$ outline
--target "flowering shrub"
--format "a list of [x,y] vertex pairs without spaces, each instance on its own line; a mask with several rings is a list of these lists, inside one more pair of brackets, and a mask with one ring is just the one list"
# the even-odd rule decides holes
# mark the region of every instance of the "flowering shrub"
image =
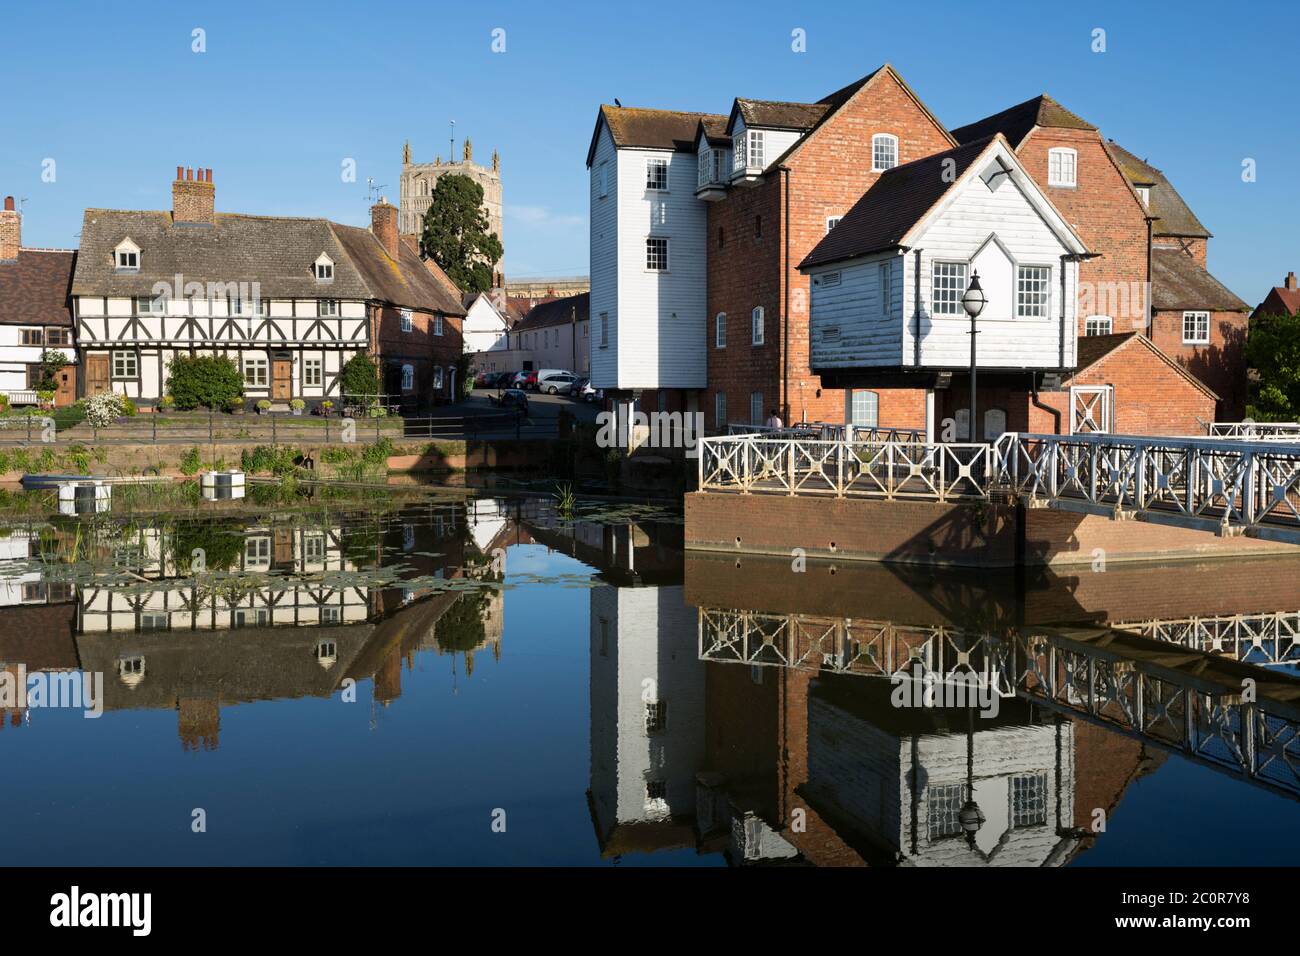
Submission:
[[124,412],[124,400],[122,395],[110,391],[98,394],[85,401],[85,408],[86,418],[95,427],[107,427],[116,421]]

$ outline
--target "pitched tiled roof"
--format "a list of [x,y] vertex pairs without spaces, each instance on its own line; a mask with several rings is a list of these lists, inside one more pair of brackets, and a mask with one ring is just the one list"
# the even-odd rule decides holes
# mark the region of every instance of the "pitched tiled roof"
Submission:
[[1300,311],[1300,290],[1287,288],[1279,286],[1273,288],[1270,292],[1275,293],[1282,306],[1287,310],[1289,314],[1295,314]]
[[[327,219],[268,217],[216,213],[214,225],[173,224],[170,211],[127,211],[88,209],[84,215],[80,246],[72,292],[76,295],[132,296],[152,294],[155,282],[173,283],[179,273],[185,282],[258,283],[261,296],[269,298],[313,298],[325,295],[343,299],[368,299],[369,289],[345,254]],[[113,263],[114,248],[127,237],[141,248],[139,272],[118,273]],[[312,266],[322,251],[335,262],[334,281],[326,283],[316,281]]]
[[458,294],[452,294],[434,275],[423,260],[406,243],[398,242],[398,258],[392,258],[370,229],[331,223],[331,227],[370,291],[370,298],[402,307],[424,311],[439,312],[454,316],[464,316],[465,312]]
[[735,102],[733,114],[738,112],[747,127],[761,127],[796,130],[809,130],[833,107],[826,103],[817,103],[813,104],[743,99],[738,98]]
[[70,289],[77,256],[76,251],[20,249],[16,262],[0,263],[0,324],[71,326],[73,322],[70,304]]
[[1148,209],[1151,215],[1158,218],[1153,227],[1154,235],[1207,238],[1212,235],[1195,215],[1162,172],[1111,140],[1106,144],[1116,162],[1133,185],[1149,187]]
[[577,295],[549,300],[536,305],[518,322],[511,327],[511,331],[531,331],[551,326],[567,324],[573,321],[584,321],[589,319],[590,293],[582,293]]
[[964,143],[985,138],[1000,132],[1016,149],[1035,126],[1089,130],[1097,129],[1044,94],[1022,103],[965,126],[952,130],[952,134],[958,142]]
[[1189,383],[1208,396],[1217,400],[1219,396],[1202,381],[1162,351],[1144,335],[1137,332],[1127,332],[1101,336],[1087,336],[1077,339],[1077,366],[1070,378],[1075,378],[1089,368],[1120,348],[1133,341],[1133,347],[1147,349]]
[[[620,148],[635,147],[693,151],[698,124],[702,121],[714,129],[718,123],[726,124],[727,117],[716,114],[601,105],[601,114],[612,135],[615,145]],[[592,150],[594,151],[595,139],[593,135]]]
[[1250,307],[1210,274],[1195,260],[1180,249],[1155,246],[1152,250],[1152,307],[1157,310],[1249,311]]
[[[935,204],[989,146],[992,136],[887,170],[879,178],[800,264],[801,268],[845,260],[896,247],[907,233]],[[953,167],[945,166],[950,159]]]

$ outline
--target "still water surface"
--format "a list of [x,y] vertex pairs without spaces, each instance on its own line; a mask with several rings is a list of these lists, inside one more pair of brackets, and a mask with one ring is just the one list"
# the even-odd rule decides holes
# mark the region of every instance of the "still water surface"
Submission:
[[[567,521],[536,500],[433,498],[391,510],[244,515],[211,521],[57,523],[0,532],[0,662],[10,675],[103,674],[104,715],[92,720],[75,708],[9,707],[0,730],[0,826],[10,865],[254,864],[897,865],[1291,864],[1300,848],[1296,741],[1284,719],[1272,717],[1256,747],[1277,752],[1254,782],[1232,767],[1244,724],[1209,705],[1193,709],[1196,749],[1185,747],[1188,706],[1171,697],[1181,678],[1143,685],[1150,718],[1144,734],[1114,716],[1127,674],[1152,665],[1151,642],[1091,660],[1087,633],[1101,622],[1221,615],[1232,602],[1220,568],[1118,569],[1105,587],[1090,579],[1039,575],[1030,581],[812,564],[798,574],[785,562],[682,554],[680,517],[652,510],[586,509]],[[1008,692],[995,714],[895,706],[889,674],[910,659],[1015,666],[1016,658],[991,655],[979,640],[1052,625],[1079,641],[1023,647],[1069,674],[1051,707]],[[1250,570],[1257,580],[1300,580],[1295,563],[1269,561]],[[958,812],[973,796],[984,822],[967,839]],[[1251,669],[1266,678],[1292,680],[1287,666]],[[1133,593],[1161,594],[1148,607],[1132,608]],[[1108,702],[1094,693],[1111,678],[1119,689]]]

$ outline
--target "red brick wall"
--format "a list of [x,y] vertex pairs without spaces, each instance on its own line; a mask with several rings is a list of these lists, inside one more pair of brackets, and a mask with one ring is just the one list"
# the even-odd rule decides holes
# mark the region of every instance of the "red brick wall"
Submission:
[[[941,129],[890,74],[884,73],[807,139],[789,161],[788,269],[782,270],[787,240],[780,227],[786,211],[782,173],[773,171],[759,187],[734,189],[709,208],[709,385],[705,399],[706,420],[714,427],[715,392],[725,390],[729,420],[748,421],[751,392],[762,391],[766,410],[779,405],[783,420],[844,421],[844,393],[824,388],[808,366],[808,278],[799,274],[797,265],[824,235],[827,217],[843,215],[879,177],[871,171],[871,136],[880,131],[898,136],[901,164],[947,149],[951,145]],[[923,424],[924,393],[907,394],[881,393],[880,422],[887,425],[916,426]],[[755,305],[764,306],[767,326],[764,347],[751,346],[750,317]],[[714,317],[721,311],[728,315],[727,349],[714,349]],[[786,283],[791,291],[788,346],[779,320],[785,308]],[[782,350],[788,351],[789,394],[782,396]],[[755,238],[754,216],[763,216],[763,238]],[[718,228],[724,229],[725,246],[718,248]]]
[[[1144,209],[1107,153],[1097,131],[1050,128],[1037,128],[1017,150],[1018,157],[1050,200],[1073,226],[1089,250],[1102,256],[1080,264],[1078,335],[1082,335],[1087,314],[1111,315],[1114,333],[1144,329],[1147,270],[1147,235]],[[1077,187],[1048,186],[1048,151],[1054,147],[1068,147],[1077,151]]]
[[1183,344],[1183,311],[1159,311],[1154,313],[1152,341],[1163,351],[1218,394],[1220,398],[1216,411],[1218,420],[1230,421],[1244,418],[1247,393],[1245,346],[1248,327],[1248,314],[1239,312],[1211,312],[1210,317],[1210,343],[1201,345]]
[[413,365],[415,373],[414,387],[406,395],[428,400],[435,397],[432,391],[432,369],[435,364],[444,368],[443,389],[437,398],[445,400],[450,397],[450,376],[445,370],[454,365],[462,353],[461,319],[443,316],[441,335],[434,335],[434,313],[413,311],[410,333],[401,329],[401,309],[396,307],[371,305],[370,318],[373,337],[372,355],[380,367],[381,391],[386,387],[385,366],[390,363]]

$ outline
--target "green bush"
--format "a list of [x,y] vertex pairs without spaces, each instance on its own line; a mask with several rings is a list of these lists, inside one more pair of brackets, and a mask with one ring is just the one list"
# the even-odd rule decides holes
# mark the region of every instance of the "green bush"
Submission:
[[180,469],[183,474],[187,476],[191,476],[197,473],[201,466],[200,450],[196,447],[191,447],[182,457],[180,464]]
[[358,353],[345,363],[340,374],[341,389],[345,396],[373,396],[379,393],[379,376],[375,363],[365,353]]
[[367,446],[362,455],[363,460],[369,464],[386,464],[387,458],[393,454],[393,444],[390,438],[385,437]]
[[231,403],[241,400],[243,395],[243,379],[238,367],[232,359],[224,356],[197,356],[177,355],[171,362],[168,369],[167,389],[174,400],[176,408],[184,410],[205,407],[211,409],[228,409]]
[[124,397],[123,402],[123,414],[129,417],[137,416],[138,409],[135,403],[128,397]]

